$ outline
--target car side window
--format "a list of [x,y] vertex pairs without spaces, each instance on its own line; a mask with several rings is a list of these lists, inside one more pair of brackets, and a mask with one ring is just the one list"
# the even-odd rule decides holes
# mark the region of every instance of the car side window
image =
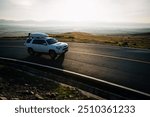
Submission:
[[43,45],[45,42],[46,44],[45,40],[33,40],[32,44],[38,44]]
[[55,39],[48,39],[46,40],[48,44],[52,44],[57,43],[57,40]]

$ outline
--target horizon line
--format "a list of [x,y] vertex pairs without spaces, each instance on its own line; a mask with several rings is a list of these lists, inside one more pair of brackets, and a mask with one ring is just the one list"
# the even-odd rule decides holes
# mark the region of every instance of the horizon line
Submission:
[[17,19],[10,19],[0,18],[1,22],[2,20],[5,21],[11,21],[18,22],[29,21],[33,22],[31,21],[36,22],[55,22],[53,21],[58,22],[64,22],[68,23],[66,22],[70,23],[68,22],[81,23],[86,23],[84,22],[93,23],[100,23],[115,24],[150,24],[150,22],[115,22],[101,21],[95,21],[97,20],[93,21],[78,21],[64,20],[58,20],[52,19],[42,20],[28,19],[19,19],[21,20]]

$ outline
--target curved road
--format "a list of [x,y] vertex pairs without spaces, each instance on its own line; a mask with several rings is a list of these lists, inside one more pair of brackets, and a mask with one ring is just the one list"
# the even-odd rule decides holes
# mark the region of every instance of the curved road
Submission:
[[127,87],[140,91],[150,94],[150,50],[142,49],[134,49],[130,48],[120,47],[105,45],[96,44],[74,43],[69,43],[69,51],[63,56],[58,57],[56,61],[51,61],[49,56],[47,55],[43,55],[39,57],[30,57],[27,52],[26,49],[23,44],[25,42],[22,40],[12,40],[14,41],[6,40],[1,40],[0,43],[0,57],[6,57],[19,59],[34,62],[48,65],[68,70],[87,75],[100,79],[107,81]]

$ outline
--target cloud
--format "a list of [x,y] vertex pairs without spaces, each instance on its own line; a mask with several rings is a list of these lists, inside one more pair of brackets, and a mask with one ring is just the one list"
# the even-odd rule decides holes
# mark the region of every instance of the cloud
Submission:
[[115,22],[143,22],[145,21],[150,22],[150,0],[0,0],[0,18],[19,19],[23,19],[44,20],[55,20],[53,19],[60,20],[94,20],[98,21]]

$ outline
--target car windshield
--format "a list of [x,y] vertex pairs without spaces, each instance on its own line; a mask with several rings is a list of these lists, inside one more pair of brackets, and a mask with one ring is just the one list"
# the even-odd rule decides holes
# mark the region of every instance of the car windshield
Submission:
[[48,39],[46,40],[48,44],[53,44],[59,42],[54,38],[50,38],[52,39]]

